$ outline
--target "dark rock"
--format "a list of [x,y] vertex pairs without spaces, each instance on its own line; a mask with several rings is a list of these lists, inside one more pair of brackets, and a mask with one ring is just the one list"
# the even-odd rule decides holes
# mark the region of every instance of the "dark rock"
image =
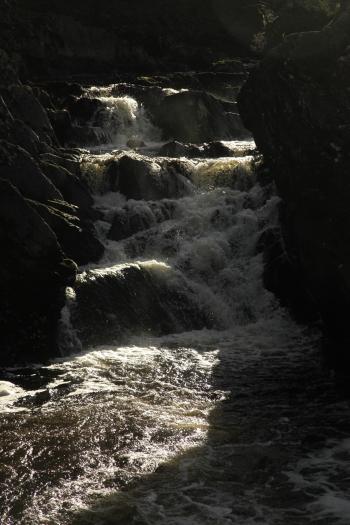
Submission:
[[10,110],[3,97],[0,94],[0,139],[3,139],[11,143],[17,144],[33,155],[37,155],[40,149],[40,143],[38,135],[27,125],[22,121],[14,118]]
[[92,193],[122,192],[128,199],[143,200],[154,200],[170,198],[180,198],[191,193],[193,189],[188,180],[189,176],[185,163],[177,159],[156,159],[138,154],[134,152],[130,152],[108,157],[89,156],[82,161],[81,167],[82,173],[81,177]]
[[59,109],[61,110],[53,109],[48,109],[47,112],[52,126],[60,145],[64,145],[66,143],[67,137],[71,136],[73,132],[72,129],[72,122],[70,114],[67,109]]
[[187,158],[217,158],[249,155],[253,153],[253,149],[244,149],[240,147],[236,148],[232,148],[219,141],[215,141],[199,145],[193,144],[186,144],[176,141],[172,141],[165,144],[159,149],[158,154],[161,156],[176,158],[186,157]]
[[76,175],[74,175],[65,168],[61,166],[45,161],[41,161],[40,164],[41,169],[46,176],[62,194],[65,200],[75,205],[79,208],[80,214],[84,216],[89,216],[94,203],[93,198],[86,187]]
[[[272,51],[253,72],[240,97],[239,105],[246,126],[253,131],[254,137],[277,184],[278,189],[285,203],[285,212],[283,217],[284,239],[288,255],[307,290],[315,302],[330,333],[340,341],[349,341],[348,321],[350,308],[350,215],[349,211],[350,185],[348,174],[350,167],[350,96],[348,87],[350,79],[350,10],[348,6],[339,17],[321,31],[289,35],[283,44]],[[338,351],[344,348],[343,344],[338,344]]]
[[337,11],[337,2],[331,0],[326,2],[289,2],[280,5],[272,23],[268,24],[266,30],[266,44],[268,48],[272,48],[281,43],[285,36],[294,33],[320,30],[328,23],[332,20]]
[[13,58],[8,52],[1,48],[0,49],[0,71],[1,75],[0,80],[0,85],[5,86],[12,85],[18,81],[18,68],[16,62]]
[[70,97],[81,97],[84,93],[84,88],[80,84],[76,83],[72,83],[64,81],[59,81],[55,80],[50,82],[45,85],[46,90],[50,95],[56,102],[60,101],[64,101]]
[[53,153],[44,153],[40,155],[39,160],[45,162],[59,166],[67,170],[74,175],[79,176],[80,174],[80,162],[77,158],[72,158],[69,156],[64,155],[63,150],[59,155],[57,150]]
[[303,279],[303,275],[299,268],[290,258],[286,250],[280,228],[271,228],[263,232],[258,242],[257,251],[263,251],[264,267],[264,281],[265,287],[279,297],[282,306],[286,306],[292,309],[297,320],[304,323],[311,323],[317,321],[319,317],[317,306],[315,302],[308,292],[306,284]]
[[43,204],[30,201],[31,205],[50,227],[55,234],[60,245],[66,255],[80,265],[86,264],[90,262],[97,262],[102,256],[104,251],[104,247],[96,237],[92,227],[88,228],[82,227],[80,221],[76,216],[68,214],[56,208],[54,203],[50,205]]
[[165,144],[159,149],[158,154],[161,156],[177,158],[183,157],[192,158],[199,158],[204,157],[204,148],[200,146],[193,144],[185,144],[181,142],[175,140]]
[[1,304],[0,309],[0,357],[2,364],[10,364],[14,362],[40,360],[54,354],[56,350],[55,338],[57,321],[64,301],[64,287],[74,285],[76,270],[75,264],[65,258],[54,234],[50,228],[23,198],[17,190],[7,181],[0,179],[0,241],[3,256],[0,271]]
[[89,271],[79,276],[76,291],[76,306],[72,313],[72,318],[74,325],[78,330],[80,338],[84,344],[106,344],[122,340],[133,334],[153,334],[157,335],[213,326],[214,322],[204,308],[199,305],[197,294],[184,279],[180,274],[165,265],[141,263],[114,267],[100,271]]
[[92,125],[96,114],[100,110],[104,110],[104,106],[100,99],[94,98],[89,98],[83,96],[79,98],[71,98],[67,106],[67,108],[71,116],[76,123],[83,126],[90,122]]
[[37,133],[42,140],[55,141],[54,133],[50,121],[46,112],[40,102],[35,96],[31,87],[29,86],[17,84],[5,90],[3,90],[3,96],[13,117],[24,122]]
[[125,154],[118,159],[117,164],[117,168],[119,183],[119,191],[125,195],[128,199],[133,199],[154,200],[166,198],[176,198],[181,197],[191,192],[189,184],[182,174],[174,171],[172,172],[158,164],[150,160],[140,157]]
[[200,143],[214,139],[230,139],[244,137],[248,135],[247,131],[243,127],[238,116],[226,113],[222,103],[207,93],[192,91],[187,91],[166,96],[160,103],[158,107],[154,109],[153,116],[155,123],[162,131],[165,138],[172,138],[179,141],[196,143]]
[[23,196],[35,200],[43,202],[56,199],[63,200],[62,194],[59,191],[43,173],[33,158],[22,148],[9,143],[5,141],[0,141],[0,173],[2,178],[6,179],[19,189]]
[[32,91],[34,95],[39,101],[46,111],[55,109],[55,107],[51,98],[48,92],[45,90],[37,86],[32,86]]
[[11,142],[21,147],[26,150],[29,154],[33,156],[37,156],[41,148],[40,140],[38,135],[34,130],[22,121],[14,119],[11,129],[7,135],[6,139]]
[[205,150],[205,156],[208,157],[213,158],[228,157],[233,156],[233,151],[227,146],[226,145],[219,141],[214,141],[206,145]]

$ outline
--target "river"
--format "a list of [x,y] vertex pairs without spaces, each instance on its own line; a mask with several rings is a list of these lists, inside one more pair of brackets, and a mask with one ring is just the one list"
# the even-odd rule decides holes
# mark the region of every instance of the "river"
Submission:
[[[348,524],[350,520],[350,425],[348,404],[336,387],[332,373],[323,363],[320,351],[321,337],[317,330],[297,324],[263,284],[263,259],[261,243],[265,231],[278,228],[278,200],[272,185],[261,186],[255,173],[254,142],[246,140],[224,142],[231,155],[217,158],[182,158],[175,164],[159,154],[159,135],[136,100],[130,97],[113,97],[108,88],[88,88],[105,103],[104,127],[112,142],[80,155],[87,179],[96,192],[95,207],[102,213],[96,227],[107,251],[99,264],[81,268],[77,290],[67,289],[67,304],[63,310],[60,335],[62,356],[45,365],[6,369],[0,383],[0,522],[4,525],[265,525]],[[125,162],[125,155],[155,181],[153,194],[148,183],[138,188],[147,198],[127,198],[122,193],[103,188],[106,165],[111,161]],[[125,146],[129,139],[143,141],[136,153]],[[117,233],[112,240],[110,232],[113,222]]]

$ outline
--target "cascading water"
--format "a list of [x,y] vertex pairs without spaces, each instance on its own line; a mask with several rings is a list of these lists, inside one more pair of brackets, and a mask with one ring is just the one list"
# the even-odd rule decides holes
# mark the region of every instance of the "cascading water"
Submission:
[[295,324],[262,284],[263,262],[259,247],[262,233],[278,224],[278,199],[271,188],[261,186],[255,177],[250,144],[231,144],[238,157],[214,159],[172,159],[134,154],[109,153],[86,156],[82,161],[85,180],[95,192],[96,207],[104,214],[96,226],[107,251],[98,265],[83,267],[75,291],[69,290],[67,304],[63,311],[61,339],[65,356],[46,366],[8,370],[0,388],[1,425],[0,452],[0,522],[5,525],[217,525],[348,524],[349,508],[347,497],[349,474],[348,406],[338,395],[326,370],[322,370],[318,356],[318,334]]
[[160,132],[151,122],[143,106],[135,99],[128,95],[120,96],[113,95],[112,89],[92,87],[87,91],[87,95],[93,97],[98,97],[103,109],[100,109],[94,118],[102,129],[109,140],[109,144],[104,144],[105,148],[116,147],[124,147],[128,146],[132,147],[145,145],[145,141],[154,143],[160,140]]

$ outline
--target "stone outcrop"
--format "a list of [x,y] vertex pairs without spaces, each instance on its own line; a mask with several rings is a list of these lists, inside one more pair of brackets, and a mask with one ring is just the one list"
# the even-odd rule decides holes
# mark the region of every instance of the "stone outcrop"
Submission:
[[1,300],[0,317],[1,363],[11,364],[20,360],[41,360],[55,353],[56,347],[55,341],[57,320],[64,302],[64,288],[75,283],[76,265],[64,255],[53,231],[10,182],[0,178],[0,238],[2,258],[0,268],[0,282]]
[[0,364],[10,364],[36,360],[41,361],[57,353],[57,328],[61,310],[64,304],[66,287],[74,285],[78,265],[98,261],[105,249],[96,237],[93,222],[99,215],[93,207],[94,202],[91,194],[81,178],[79,152],[71,152],[60,147],[59,140],[51,124],[46,107],[56,110],[48,94],[41,89],[22,84],[16,76],[15,69],[12,77],[4,64],[0,63],[0,102],[0,236],[2,259],[0,266]]
[[92,270],[80,275],[77,282],[75,304],[72,310],[72,319],[83,344],[110,344],[123,341],[127,336],[138,334],[157,335],[207,327],[210,328],[215,323],[203,306],[198,305],[197,294],[199,290],[194,290],[189,282],[179,273],[175,270],[161,263],[153,262],[138,263],[132,263],[101,270]]
[[154,107],[152,115],[155,123],[161,130],[165,139],[173,138],[178,141],[198,143],[218,139],[244,138],[250,135],[243,127],[240,117],[236,111],[235,103],[228,103],[224,104],[209,94],[202,91],[183,91],[183,92],[172,94],[163,98],[158,106]]
[[120,154],[110,155],[106,158],[90,157],[87,161],[83,160],[82,165],[82,178],[94,193],[102,194],[120,191],[127,199],[142,200],[154,200],[168,198],[180,198],[190,194],[193,190],[188,180],[189,174],[185,164],[176,159],[155,159],[130,152]]
[[350,307],[350,182],[349,178],[350,160],[350,96],[349,92],[350,72],[350,8],[346,7],[340,16],[322,30],[290,35],[283,44],[272,50],[251,75],[240,96],[239,105],[245,126],[252,131],[258,147],[263,154],[268,169],[274,178],[283,201],[282,216],[284,241],[290,266],[323,318],[324,323],[332,337],[342,342],[336,346],[338,352],[345,348],[344,343],[349,341],[348,323]]

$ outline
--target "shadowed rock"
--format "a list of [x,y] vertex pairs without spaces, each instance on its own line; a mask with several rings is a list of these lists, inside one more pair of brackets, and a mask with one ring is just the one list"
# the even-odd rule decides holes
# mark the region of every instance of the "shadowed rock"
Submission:
[[78,217],[56,208],[55,203],[47,205],[30,201],[31,205],[51,228],[55,234],[62,249],[66,255],[80,265],[86,264],[90,262],[97,262],[103,254],[104,248],[100,241],[97,239],[92,226],[82,225]]
[[162,131],[165,138],[172,138],[179,141],[196,143],[200,143],[216,139],[230,139],[247,137],[248,133],[244,128],[241,122],[238,114],[227,113],[222,103],[207,93],[194,91],[185,91],[167,96],[162,100],[157,108],[154,108],[153,116],[156,124]]
[[128,336],[145,333],[156,335],[212,326],[214,322],[204,308],[198,304],[197,292],[193,289],[180,274],[163,264],[153,261],[143,263],[117,266],[107,269],[89,271],[79,276],[76,291],[76,301],[72,313],[74,326],[78,329],[79,336],[84,344],[106,344],[115,341],[121,341]]
[[0,309],[0,356],[2,363],[9,363],[44,358],[55,353],[55,328],[64,299],[63,294],[65,286],[72,286],[75,280],[76,266],[72,261],[66,259],[52,230],[23,198],[19,192],[7,181],[0,179],[0,239],[2,254],[2,262],[0,266],[0,287],[2,299]]
[[283,217],[285,242],[289,257],[321,313],[324,320],[333,337],[349,341],[348,322],[350,303],[350,215],[349,211],[350,185],[349,173],[350,165],[350,96],[348,87],[350,78],[350,9],[346,8],[336,20],[321,31],[290,35],[281,46],[275,48],[255,70],[241,93],[239,105],[246,126],[253,132],[257,145],[264,155],[267,165],[275,179],[285,207]]
[[8,180],[12,184],[17,187],[24,196],[31,199],[43,202],[56,199],[63,200],[62,194],[43,173],[33,158],[22,148],[4,141],[0,141],[0,169],[1,177]]

